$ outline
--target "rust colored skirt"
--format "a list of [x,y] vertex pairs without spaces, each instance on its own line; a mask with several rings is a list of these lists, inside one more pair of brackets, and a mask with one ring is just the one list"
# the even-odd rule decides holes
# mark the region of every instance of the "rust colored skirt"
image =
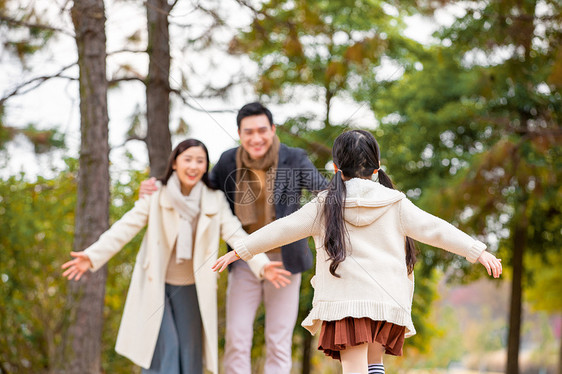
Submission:
[[369,318],[358,318],[348,317],[341,320],[335,321],[323,321],[319,338],[318,349],[322,351],[328,356],[340,360],[340,351],[346,349],[346,347],[355,346],[365,343],[371,343],[376,342],[381,344],[385,349],[386,354],[397,356],[401,356],[404,341],[405,331],[405,327],[384,321],[375,321]]

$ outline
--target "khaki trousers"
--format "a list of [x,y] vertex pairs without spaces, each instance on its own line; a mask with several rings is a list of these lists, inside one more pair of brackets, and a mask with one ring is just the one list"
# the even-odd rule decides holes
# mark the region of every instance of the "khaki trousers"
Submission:
[[[264,374],[289,374],[292,366],[291,354],[292,342],[292,336],[298,313],[299,297],[301,274],[292,274],[290,284],[284,288],[276,289],[270,282],[257,279],[244,261],[236,261],[232,266],[229,274],[227,294],[226,317],[226,337],[224,361],[225,374],[251,374],[251,350],[253,334],[253,325],[257,309],[263,300],[265,308],[265,326],[266,358]],[[281,254],[269,254],[271,260],[280,261]]]

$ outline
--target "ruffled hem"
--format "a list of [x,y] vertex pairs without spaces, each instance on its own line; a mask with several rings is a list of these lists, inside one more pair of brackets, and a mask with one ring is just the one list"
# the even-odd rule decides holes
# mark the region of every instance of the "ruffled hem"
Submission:
[[416,332],[411,317],[410,311],[393,305],[385,304],[369,300],[352,300],[354,301],[317,302],[313,307],[309,314],[304,320],[301,325],[312,333],[313,335],[317,333],[321,326],[323,321],[336,321],[341,320],[347,317],[360,318],[369,318],[375,321],[385,321],[406,327],[405,336],[407,338],[413,336]]
[[397,356],[401,356],[404,341],[405,331],[406,327],[383,321],[375,321],[369,318],[354,318],[348,317],[338,321],[323,321],[318,344],[318,349],[322,351],[328,356],[339,360],[341,351],[360,344],[377,342],[385,348],[385,354]]

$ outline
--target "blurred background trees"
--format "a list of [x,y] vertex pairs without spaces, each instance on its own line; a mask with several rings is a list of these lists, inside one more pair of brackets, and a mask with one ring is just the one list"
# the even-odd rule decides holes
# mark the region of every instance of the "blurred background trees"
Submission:
[[[61,80],[74,84],[88,72],[85,63],[106,72],[107,88],[100,76],[91,82],[109,93],[109,108],[131,101],[119,87],[140,87],[145,97],[131,112],[129,123],[109,124],[109,129],[125,128],[126,140],[143,140],[151,172],[138,167],[138,159],[124,143],[104,151],[106,140],[92,141],[83,130],[80,160],[66,156],[64,163],[30,174],[5,175],[0,182],[0,297],[2,301],[0,370],[4,372],[56,372],[70,360],[68,345],[73,326],[71,293],[59,270],[73,244],[81,250],[80,232],[96,238],[108,220],[114,221],[132,206],[139,181],[150,175],[159,175],[175,137],[185,137],[198,127],[209,133],[228,130],[214,117],[217,112],[230,113],[228,127],[234,126],[233,109],[258,98],[272,108],[282,142],[307,149],[313,163],[328,176],[332,140],[344,130],[365,125],[357,112],[368,112],[368,128],[377,137],[382,149],[383,166],[400,189],[419,206],[450,221],[488,244],[504,261],[505,276],[511,285],[492,288],[478,280],[483,270],[445,252],[420,245],[413,316],[419,334],[406,342],[404,358],[386,361],[392,371],[445,367],[460,361],[476,369],[494,368],[512,373],[533,371],[527,364],[520,367],[522,339],[539,341],[535,360],[552,372],[552,355],[562,356],[560,337],[561,289],[560,244],[562,233],[561,140],[562,87],[562,5],[555,0],[476,2],[315,1],[285,0],[268,1],[196,2],[149,1],[141,5],[106,0],[110,15],[127,5],[139,23],[127,29],[107,27],[110,53],[95,62],[92,49],[80,50],[80,40],[85,34],[72,24],[69,10],[74,9],[74,21],[86,16],[85,2],[64,2],[43,8],[31,1],[0,0],[0,27],[4,59],[0,63],[37,73],[0,89],[0,147],[2,167],[10,163],[9,144],[28,138],[37,154],[67,154],[69,141],[60,122],[47,129],[32,123],[16,126],[10,103],[48,81]],[[105,302],[91,314],[103,321],[102,335],[93,343],[101,346],[101,356],[86,359],[93,371],[118,372],[139,371],[129,361],[117,355],[113,349],[139,236],[109,263],[107,278],[94,287]],[[309,271],[303,275],[299,316],[294,338],[294,373],[338,372],[339,368],[316,352],[313,339],[299,324],[310,307]],[[103,168],[111,171],[111,180],[99,180],[111,194],[105,203],[85,187],[77,188],[82,172],[99,179],[102,172],[87,172],[89,154],[119,152],[122,156]],[[409,24],[423,17],[439,16],[445,9],[454,15],[423,42],[406,34]],[[79,42],[62,65],[42,72],[39,56],[68,39]],[[90,198],[99,209],[109,205],[109,210],[80,229],[80,199]],[[260,310],[254,340],[255,371],[259,373],[264,343]],[[501,352],[500,363],[469,363],[467,352],[483,356],[488,352]],[[209,117],[201,124],[179,110],[184,107]],[[219,285],[219,314],[224,316],[225,275]],[[75,85],[71,91],[83,102],[88,99],[87,89]],[[229,25],[230,9],[247,21]],[[223,58],[208,57],[218,50]]]
[[[560,56],[560,4],[556,2],[527,2],[523,4],[501,1],[488,4],[470,4],[465,15],[437,34],[443,45],[432,50],[428,60],[421,60],[420,71],[405,73],[402,79],[385,87],[389,95],[387,101],[372,102],[376,112],[378,107],[387,121],[377,131],[384,132],[385,139],[392,137],[390,160],[397,160],[396,166],[407,165],[402,171],[426,181],[410,187],[433,207],[437,198],[441,199],[438,209],[448,218],[463,217],[459,224],[481,235],[495,236],[500,249],[499,253],[511,266],[512,271],[507,372],[518,372],[518,356],[522,315],[522,293],[524,280],[531,276],[525,267],[526,258],[540,253],[545,267],[553,264],[546,254],[559,251],[557,243],[562,233],[553,227],[551,219],[557,222],[560,216],[559,199],[561,160],[560,156],[562,135],[560,124],[562,101],[559,76]],[[421,136],[413,136],[406,152],[399,152],[405,134],[421,126]],[[442,183],[446,174],[453,176],[447,186]],[[363,98],[372,87],[366,86]]]

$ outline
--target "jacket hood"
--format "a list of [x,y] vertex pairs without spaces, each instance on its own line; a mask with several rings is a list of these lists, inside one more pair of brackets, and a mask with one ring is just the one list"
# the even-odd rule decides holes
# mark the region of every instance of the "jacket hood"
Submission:
[[345,221],[355,226],[363,226],[371,224],[388,211],[394,203],[406,197],[402,192],[388,188],[375,181],[358,178],[353,178],[345,182],[346,190],[346,197],[344,215]]

